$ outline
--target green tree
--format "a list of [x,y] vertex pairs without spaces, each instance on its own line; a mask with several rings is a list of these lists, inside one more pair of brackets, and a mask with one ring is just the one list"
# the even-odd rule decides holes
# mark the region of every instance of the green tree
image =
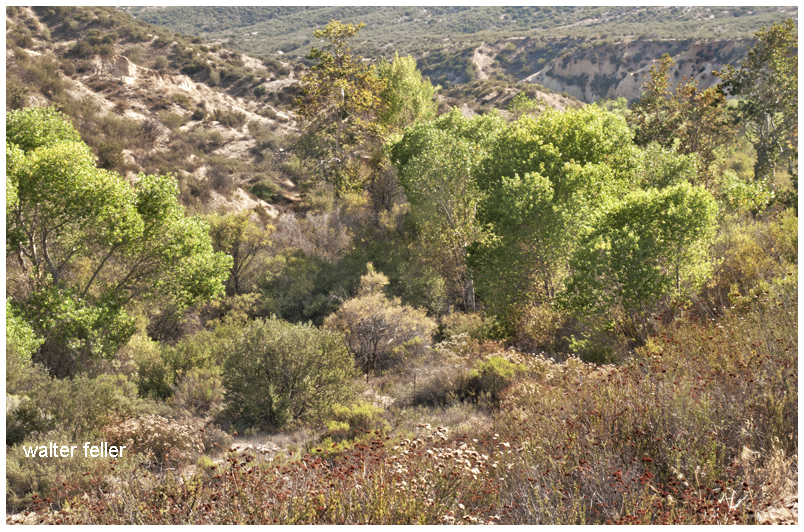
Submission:
[[140,175],[133,185],[115,173],[96,168],[93,155],[64,116],[50,108],[31,108],[7,114],[7,180],[17,192],[12,204],[7,202],[7,252],[15,259],[28,295],[17,302],[22,313],[45,340],[36,357],[59,376],[69,375],[89,359],[113,355],[133,334],[133,321],[124,310],[130,302],[155,297],[170,301],[182,308],[220,294],[231,258],[213,251],[205,222],[197,218],[187,218],[178,199],[178,185],[172,176]]
[[707,249],[715,234],[717,205],[711,194],[703,188],[683,181],[663,189],[636,190],[621,200],[612,197],[603,205],[589,231],[584,235],[570,261],[571,273],[565,284],[567,289],[561,298],[581,316],[606,317],[610,323],[617,307],[623,310],[634,334],[645,333],[647,322],[647,310],[668,295],[683,301],[699,288],[711,270]]
[[274,229],[271,225],[264,227],[251,220],[251,213],[247,211],[222,215],[213,214],[208,219],[213,247],[215,251],[224,253],[232,257],[232,265],[226,285],[227,295],[232,296],[241,294],[251,289],[256,272],[261,260],[269,251],[270,236]]
[[364,63],[362,57],[353,55],[347,41],[355,36],[366,24],[343,24],[339,21],[332,20],[324,29],[314,31],[314,37],[330,42],[322,49],[312,48],[306,59],[314,63],[306,75],[301,79],[302,95],[296,101],[297,112],[302,121],[303,134],[300,144],[327,179],[333,181],[341,189],[353,186],[345,172],[346,158],[351,155],[350,150],[368,139],[382,137],[382,128],[376,120],[381,102],[379,95],[384,87],[374,68]]
[[377,121],[391,131],[402,132],[408,126],[435,118],[438,105],[433,96],[440,86],[433,87],[428,78],[423,77],[417,68],[416,61],[412,56],[399,57],[396,52],[394,58],[391,62],[383,59],[378,68],[378,74],[384,85],[383,89],[379,95],[382,105],[378,114]]
[[37,337],[32,328],[24,319],[12,305],[10,300],[6,300],[6,352],[7,356],[15,356],[24,359],[30,359],[32,355],[43,342],[42,338]]
[[476,182],[484,196],[478,207],[478,220],[487,226],[492,236],[486,241],[472,246],[468,259],[478,285],[478,292],[492,312],[506,315],[519,305],[548,302],[560,291],[567,272],[567,262],[582,230],[589,225],[592,216],[604,199],[622,193],[632,177],[639,155],[631,140],[631,133],[623,119],[591,105],[581,109],[562,113],[549,111],[536,118],[526,115],[504,129],[496,138],[492,147],[476,172]]
[[740,98],[739,111],[744,123],[746,136],[756,150],[757,158],[754,168],[754,179],[775,175],[777,162],[786,158],[792,163],[797,160],[798,94],[797,69],[798,64],[797,47],[797,30],[795,22],[790,18],[781,23],[775,24],[769,29],[764,28],[755,34],[756,44],[748,53],[738,69],[729,64],[718,74],[722,79],[723,90]]
[[235,342],[224,365],[223,374],[228,414],[232,416],[236,426],[256,427],[278,431],[292,422],[323,422],[333,405],[349,401],[352,397],[352,381],[355,376],[354,364],[341,335],[333,331],[318,329],[310,324],[295,325],[276,319],[251,321],[245,328],[239,340]]
[[441,116],[433,122],[420,124],[409,128],[401,139],[391,147],[391,158],[411,206],[411,212],[424,248],[423,256],[428,257],[434,268],[446,279],[452,300],[467,310],[475,308],[474,283],[465,262],[469,246],[484,239],[484,232],[476,216],[482,195],[473,178],[473,174],[485,155],[494,137],[504,126],[505,120],[497,113],[471,119],[465,117],[456,107],[451,112]]
[[697,81],[683,81],[672,90],[668,73],[675,61],[665,53],[660,62],[651,67],[649,80],[644,84],[642,98],[633,105],[627,121],[635,130],[635,143],[642,147],[654,142],[666,148],[675,148],[681,154],[697,154],[700,161],[698,169],[701,183],[709,185],[715,177],[717,162],[732,145],[735,139],[735,127],[726,107],[725,95],[718,86],[700,91],[697,87]]

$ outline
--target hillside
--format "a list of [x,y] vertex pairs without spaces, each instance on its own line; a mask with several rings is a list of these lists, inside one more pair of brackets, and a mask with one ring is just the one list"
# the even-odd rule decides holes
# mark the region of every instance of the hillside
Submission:
[[[173,172],[179,179],[183,203],[199,211],[256,209],[269,220],[300,201],[297,173],[286,150],[290,137],[299,132],[291,105],[298,94],[298,82],[306,67],[278,59],[257,58],[216,45],[205,45],[201,39],[172,32],[134,20],[129,15],[107,8],[22,8],[6,17],[8,36],[15,45],[6,49],[9,105],[58,103],[69,113],[104,165],[133,177],[138,172]],[[447,93],[439,97],[444,109],[457,104],[469,115],[495,108],[504,109],[512,98],[522,90],[556,108],[576,107],[579,101],[532,86],[505,86],[479,99]]]
[[202,8],[166,7],[158,8],[126,8],[138,18],[218,42],[246,52],[301,61],[314,43],[309,34],[331,20],[362,21],[368,24],[354,50],[368,57],[386,57],[394,51],[416,57],[424,74],[443,86],[498,77],[512,83],[527,79],[560,93],[565,92],[588,103],[600,98],[624,97],[631,102],[636,99],[650,63],[667,52],[677,58],[679,76],[695,77],[703,88],[718,83],[710,71],[741,60],[755,30],[788,17],[798,17],[795,7],[628,7],[531,7],[523,8],[477,7],[378,8],[366,7],[303,7],[293,8],[247,7],[238,8],[208,7]]

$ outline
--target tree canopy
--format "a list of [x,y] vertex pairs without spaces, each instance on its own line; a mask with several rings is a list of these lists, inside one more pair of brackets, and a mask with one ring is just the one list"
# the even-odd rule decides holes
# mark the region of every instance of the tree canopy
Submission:
[[381,136],[381,125],[375,120],[381,103],[379,95],[383,88],[383,84],[375,69],[364,63],[361,57],[352,54],[348,43],[365,25],[343,24],[339,21],[332,20],[324,29],[315,31],[314,36],[329,42],[321,49],[313,47],[307,57],[313,64],[301,81],[303,95],[296,101],[297,111],[303,122],[304,133],[302,145],[327,179],[334,181],[340,187],[349,186],[348,179],[342,172],[348,150],[360,144],[368,138]]
[[746,136],[756,149],[757,155],[754,170],[755,180],[774,174],[777,162],[787,157],[791,162],[797,160],[798,102],[797,68],[798,64],[796,24],[791,18],[755,33],[756,43],[738,69],[729,64],[720,74],[723,87],[729,94],[740,98],[739,110],[744,123]]
[[97,168],[91,150],[84,144],[66,117],[52,108],[30,108],[7,114],[7,188],[17,191],[7,200],[7,250],[20,265],[27,295],[14,302],[45,341],[38,355],[57,374],[71,373],[83,360],[113,355],[133,334],[132,321],[124,309],[131,301],[155,297],[172,302],[182,308],[220,294],[232,258],[212,250],[207,224],[198,218],[187,218],[178,199],[178,187],[174,177],[140,174],[133,185],[115,173]]

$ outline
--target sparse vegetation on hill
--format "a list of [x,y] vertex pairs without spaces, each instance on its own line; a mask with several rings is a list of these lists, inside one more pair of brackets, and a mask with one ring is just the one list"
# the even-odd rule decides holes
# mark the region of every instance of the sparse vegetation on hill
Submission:
[[[563,24],[571,34],[553,38],[501,35],[481,43],[455,44],[458,54],[360,56],[374,41],[360,22],[321,21],[303,65],[248,55],[140,22],[109,8],[14,8],[7,8],[6,261],[7,522],[69,524],[704,524],[797,523],[798,383],[797,326],[797,127],[797,39],[793,20],[758,31],[743,52],[734,42],[629,41],[624,49],[644,56],[625,60],[582,34],[617,18],[647,24],[655,16],[750,15],[742,9],[562,8],[390,8],[400,27],[425,10],[438,16],[428,41],[442,41],[439,24],[467,33],[522,24]],[[238,24],[314,20],[334,8],[230,8]],[[639,91],[589,105],[541,85],[513,81],[534,61],[551,87]],[[80,448],[100,441],[128,449],[121,457],[47,457],[47,442]],[[713,78],[710,53],[736,63]],[[668,50],[677,50],[641,73],[628,70]],[[198,29],[208,27],[210,10],[198,8]],[[552,55],[558,42],[575,47],[566,55]],[[779,9],[756,9],[757,17],[777,15]],[[350,8],[372,18],[375,8]],[[768,106],[767,93],[787,105]]]

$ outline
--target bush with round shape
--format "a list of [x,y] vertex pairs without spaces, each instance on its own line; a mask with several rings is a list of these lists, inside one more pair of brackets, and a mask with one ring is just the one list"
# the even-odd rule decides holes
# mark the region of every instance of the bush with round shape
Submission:
[[253,321],[245,328],[241,337],[234,344],[223,370],[227,413],[236,427],[253,427],[271,430],[278,430],[292,423],[319,422],[327,415],[334,404],[348,401],[352,394],[352,383],[355,376],[353,361],[341,335],[337,332],[318,329],[311,324],[293,324],[274,318]]

